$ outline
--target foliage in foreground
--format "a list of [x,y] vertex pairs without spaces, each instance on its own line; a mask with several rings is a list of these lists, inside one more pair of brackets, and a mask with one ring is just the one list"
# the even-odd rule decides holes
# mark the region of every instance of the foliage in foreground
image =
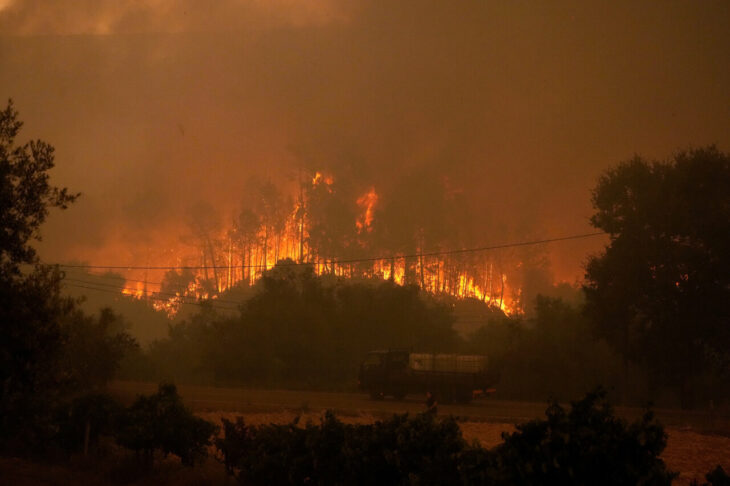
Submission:
[[196,416],[184,406],[175,386],[171,384],[161,384],[157,393],[147,396],[139,396],[131,406],[125,408],[109,395],[96,393],[81,396],[57,409],[54,419],[57,432],[53,438],[53,445],[68,455],[83,450],[93,452],[100,442],[101,436],[113,439],[121,446],[133,450],[143,466],[151,466],[156,451],[165,455],[174,454],[180,458],[183,465],[191,466],[207,457],[207,447],[211,445],[211,438],[219,428]]
[[604,391],[589,392],[581,401],[572,402],[570,411],[567,411],[556,402],[551,402],[546,411],[546,419],[536,420],[518,425],[515,433],[503,435],[504,442],[488,452],[475,447],[464,454],[462,469],[466,476],[477,483],[539,485],[553,484],[630,485],[668,485],[676,475],[668,470],[659,456],[666,446],[666,436],[662,426],[655,421],[652,413],[648,411],[636,422],[629,424],[614,416],[612,409],[606,400]]
[[[730,377],[730,328],[727,324],[730,311],[730,155],[712,146],[678,153],[670,161],[651,163],[638,157],[609,170],[600,178],[593,192],[592,202],[596,211],[591,220],[591,225],[610,234],[610,243],[602,253],[590,258],[586,267],[586,311],[596,325],[598,331],[629,361],[645,365],[652,374],[651,384],[679,388],[683,407],[691,408],[710,399],[727,398],[727,384]],[[706,386],[705,380],[716,382],[717,386]]]
[[157,393],[149,396],[140,396],[122,415],[116,434],[117,443],[133,450],[149,464],[151,464],[155,450],[159,450],[166,455],[171,453],[179,456],[184,465],[193,465],[207,456],[207,448],[211,443],[211,438],[218,428],[203,419],[194,416],[191,411],[185,408],[175,386],[171,384],[161,384]]
[[287,425],[246,425],[241,417],[235,423],[223,419],[225,436],[216,440],[227,470],[242,484],[371,484],[394,485],[414,484],[563,485],[608,485],[627,484],[670,485],[674,476],[659,457],[667,442],[663,429],[648,411],[638,422],[628,424],[614,416],[603,391],[596,391],[573,403],[569,412],[553,401],[546,410],[546,418],[518,426],[516,433],[504,435],[504,444],[490,450],[465,442],[454,417],[438,419],[429,414],[411,416],[401,415],[369,425],[349,425],[341,422],[328,412],[318,425],[298,426],[296,421]]
[[730,475],[727,474],[722,467],[718,465],[716,468],[709,472],[705,476],[706,481],[700,485],[696,480],[691,483],[692,486],[730,486]]

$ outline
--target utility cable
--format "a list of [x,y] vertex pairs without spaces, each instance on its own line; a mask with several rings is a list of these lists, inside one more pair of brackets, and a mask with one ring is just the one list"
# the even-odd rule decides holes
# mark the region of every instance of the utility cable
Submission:
[[[386,256],[349,259],[338,259],[325,260],[322,262],[333,265],[396,260],[425,257],[471,253],[501,249],[521,247],[594,237],[607,234],[603,232],[595,232],[547,239],[535,240],[521,242],[462,249],[448,250]],[[230,265],[188,266],[141,266],[65,264],[56,264],[61,268],[105,269],[112,270],[196,270],[208,268],[213,269],[227,269]],[[305,266],[314,265],[314,262],[291,262],[278,262],[276,266]],[[268,268],[267,264],[233,265],[229,268]]]
[[[125,287],[116,285],[108,284],[101,282],[92,282],[78,279],[70,278],[65,278],[64,281],[70,281],[79,283],[83,284],[100,286],[115,289],[120,291],[127,290],[132,290]],[[165,292],[154,292],[155,295],[183,298],[189,298],[190,296],[179,295],[175,293]],[[217,299],[209,299],[221,303],[226,303],[236,305],[240,305],[242,302]]]
[[[237,310],[236,308],[223,306],[215,305],[216,300],[211,299],[204,302],[195,302],[185,301],[175,302],[176,304],[189,305],[204,306],[209,305],[214,308],[222,310],[233,311]],[[98,292],[107,293],[119,296],[120,292],[110,289],[67,283],[62,284],[71,287],[96,291]],[[168,302],[169,298],[156,297],[152,295],[144,297],[147,299]]]

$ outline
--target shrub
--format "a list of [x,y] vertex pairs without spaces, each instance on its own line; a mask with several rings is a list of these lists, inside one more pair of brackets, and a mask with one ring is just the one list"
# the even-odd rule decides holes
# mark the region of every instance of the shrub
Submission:
[[[718,465],[715,469],[709,472],[705,476],[706,482],[701,485],[702,486],[730,486],[730,475],[727,474],[722,467]],[[700,486],[697,482],[698,481],[694,481],[690,484],[693,486]]]
[[159,450],[165,455],[172,453],[180,457],[183,464],[192,465],[207,455],[207,448],[211,443],[211,436],[218,430],[214,425],[193,415],[189,410],[185,408],[175,386],[171,384],[161,384],[156,394],[148,396],[141,396],[123,413],[117,437],[117,443],[133,450],[144,459],[147,464],[151,464],[155,450]]
[[319,425],[298,426],[297,421],[284,425],[271,424],[258,426],[247,426],[241,417],[234,423],[223,418],[225,436],[216,440],[216,445],[222,453],[226,469],[242,484],[364,484],[396,485],[401,484],[455,484],[458,480],[458,455],[464,445],[459,428],[453,418],[438,420],[431,415],[396,415],[391,419],[370,425],[350,425],[341,423],[331,412],[327,412]]
[[124,408],[113,398],[105,394],[95,393],[81,396],[57,410],[55,422],[58,426],[57,443],[64,450],[68,452],[74,452],[82,450],[86,442],[89,447],[93,447],[97,445],[101,436],[113,436],[116,431],[116,424]]
[[676,475],[668,471],[659,456],[666,444],[665,432],[648,411],[639,421],[629,425],[614,416],[601,389],[574,403],[568,412],[555,402],[549,404],[545,419],[532,421],[518,426],[516,433],[504,435],[505,443],[491,450],[484,449],[477,443],[470,445],[465,442],[454,418],[436,419],[430,413],[413,416],[400,415],[369,425],[347,425],[337,420],[331,412],[326,413],[319,425],[298,426],[297,421],[284,425],[247,426],[240,416],[235,423],[223,419],[225,436],[214,441],[223,457],[227,471],[245,485],[300,484],[463,485],[669,485]]
[[650,412],[646,412],[641,419],[630,425],[615,417],[602,389],[590,393],[580,401],[572,402],[571,410],[567,412],[555,401],[546,409],[546,420],[535,420],[518,426],[515,433],[503,435],[504,443],[489,451],[473,448],[462,455],[461,466],[462,476],[466,484],[520,485],[670,485],[676,474],[668,471],[659,456],[666,444],[666,434]]

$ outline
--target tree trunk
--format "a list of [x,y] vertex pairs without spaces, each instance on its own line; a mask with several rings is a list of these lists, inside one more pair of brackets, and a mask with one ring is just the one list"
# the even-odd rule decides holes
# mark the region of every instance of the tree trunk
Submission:
[[262,271],[267,270],[268,264],[268,228],[269,227],[265,226],[265,230],[263,246],[263,264]]
[[219,279],[216,262],[214,250],[212,245],[212,241],[208,237],[207,243],[211,259],[216,291],[219,292],[220,290]]
[[490,260],[489,269],[489,301],[491,305],[491,303],[493,299],[493,265],[491,261]]
[[279,258],[280,235],[278,232],[275,236],[275,250],[274,261],[275,265],[278,262]]
[[500,297],[499,306],[500,310],[502,308],[504,292],[504,276],[500,271],[501,288]]
[[423,256],[422,252],[423,251],[419,252],[419,257],[420,277],[420,286],[422,290],[426,290],[425,287],[424,273],[423,262]]
[[202,262],[204,273],[204,277],[207,282],[208,279],[208,269],[207,264],[205,247],[203,245],[202,254]]
[[228,266],[227,283],[226,285],[227,289],[230,289],[232,284],[232,242],[231,238],[229,238],[228,261]]

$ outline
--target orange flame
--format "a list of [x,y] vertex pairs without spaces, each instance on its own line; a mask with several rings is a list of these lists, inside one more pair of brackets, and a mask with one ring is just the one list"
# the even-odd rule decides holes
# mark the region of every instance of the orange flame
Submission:
[[[386,258],[367,263],[339,263],[310,245],[306,211],[306,201],[301,195],[285,219],[284,225],[272,233],[271,227],[260,226],[248,241],[237,242],[224,227],[219,234],[210,235],[210,240],[219,242],[215,256],[212,248],[204,252],[187,254],[182,248],[167,250],[167,256],[174,256],[174,265],[200,268],[194,272],[195,280],[173,296],[158,293],[160,285],[138,283],[126,286],[122,293],[138,299],[149,298],[154,307],[172,318],[184,302],[194,302],[200,299],[214,298],[241,282],[251,286],[269,269],[282,259],[311,264],[317,275],[330,274],[345,278],[354,277],[381,278],[401,285],[410,284],[418,285],[426,292],[480,300],[488,305],[499,308],[508,314],[519,312],[519,288],[508,285],[506,275],[502,272],[493,271],[491,260],[485,259],[481,265],[439,255],[418,256],[424,249],[419,247],[415,256]],[[379,197],[376,188],[372,187],[354,201],[359,210],[355,225],[363,246],[374,230],[373,224]],[[335,179],[317,171],[312,179],[313,188],[322,184],[330,193]],[[127,277],[148,280],[146,271],[143,276],[129,271]]]
[[356,222],[356,226],[359,234],[364,230],[368,232],[372,232],[372,224],[374,216],[374,208],[378,200],[378,196],[373,186],[369,191],[357,199],[356,203],[364,211],[362,215]]
[[323,183],[327,185],[327,186],[331,186],[333,184],[334,180],[332,176],[326,176],[321,173],[317,171],[314,176],[312,180],[312,186],[316,186]]

